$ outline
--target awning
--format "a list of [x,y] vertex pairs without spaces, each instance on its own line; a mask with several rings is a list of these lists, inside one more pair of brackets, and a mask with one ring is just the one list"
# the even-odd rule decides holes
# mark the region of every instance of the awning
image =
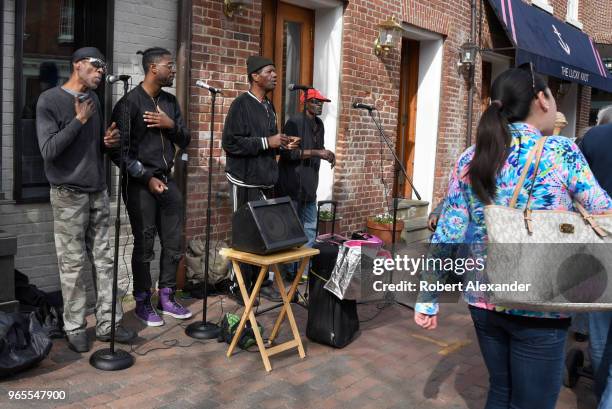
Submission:
[[550,14],[520,0],[489,0],[508,35],[516,48],[516,66],[531,61],[538,72],[566,80],[612,92],[612,80],[604,65],[592,39],[586,34],[574,27],[561,21]]

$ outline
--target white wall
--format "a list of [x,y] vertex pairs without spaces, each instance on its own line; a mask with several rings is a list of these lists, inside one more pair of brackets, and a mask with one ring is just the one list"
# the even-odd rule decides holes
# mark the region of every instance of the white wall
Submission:
[[578,88],[578,83],[571,83],[562,85],[567,88],[569,84],[568,92],[561,98],[557,102],[557,110],[564,114],[568,123],[566,127],[561,130],[561,135],[573,138],[576,137],[577,108]]
[[[315,16],[315,39],[313,85],[332,101],[325,104],[321,118],[325,127],[325,147],[335,153],[336,137],[338,127],[340,70],[341,62],[342,28],[343,23],[342,16],[343,9],[341,5],[334,8],[317,9]],[[317,200],[328,200],[332,198],[333,180],[333,170],[327,161],[321,161],[317,194]]]
[[[136,86],[145,78],[141,63],[143,57],[135,52],[152,47],[162,47],[167,49],[175,55],[177,43],[178,0],[123,0],[115,2],[115,16],[114,27],[115,31],[113,47],[114,51],[113,58],[113,73],[126,74],[131,75],[131,88]],[[123,92],[122,82],[120,82],[113,86],[113,103],[119,99]],[[174,94],[175,88],[169,88],[165,90]]]
[[[442,73],[443,43],[442,37],[436,34],[404,23],[403,27],[406,31],[405,37],[419,41],[419,62],[418,85],[414,157],[413,180],[414,186],[421,196],[421,200],[428,201],[431,208],[433,195],[439,115]],[[412,198],[417,199],[413,192]]]

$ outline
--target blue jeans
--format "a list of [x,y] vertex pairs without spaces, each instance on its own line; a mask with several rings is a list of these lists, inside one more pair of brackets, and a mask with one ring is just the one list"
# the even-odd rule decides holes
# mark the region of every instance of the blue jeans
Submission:
[[[312,247],[316,239],[317,207],[316,201],[311,202],[297,201],[294,200],[293,203],[296,208],[298,215],[306,234],[308,241],[305,245],[308,247]],[[293,274],[297,273],[298,263],[293,263],[287,267],[288,271]],[[306,273],[311,269],[308,265],[304,272]]]
[[489,390],[485,409],[554,409],[560,389],[564,367],[564,355],[567,327],[550,320],[542,321],[538,318],[531,318],[508,315],[473,307],[469,307],[472,317],[483,357],[489,373]]
[[312,247],[315,241],[317,217],[317,206],[316,201],[311,202],[295,201],[294,200],[294,204],[297,210],[298,216],[304,228],[308,241],[306,244],[307,247]]
[[594,390],[600,402],[598,408],[603,409],[612,407],[612,311],[589,313],[589,335],[591,359],[594,376]]

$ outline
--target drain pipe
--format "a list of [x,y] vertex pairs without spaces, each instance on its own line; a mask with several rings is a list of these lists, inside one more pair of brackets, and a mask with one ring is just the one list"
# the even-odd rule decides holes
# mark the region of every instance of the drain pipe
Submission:
[[[192,0],[183,0],[178,3],[178,16],[177,23],[178,27],[177,38],[177,51],[176,60],[177,64],[176,87],[176,96],[182,115],[184,122],[190,126],[189,119],[189,102],[191,82],[191,40]],[[183,200],[183,223],[181,231],[181,250],[184,251],[186,247],[186,220],[187,208],[186,204],[187,194],[187,151],[177,150],[177,155],[175,159],[174,176]],[[185,260],[183,255],[177,267],[177,288],[181,289],[184,285],[185,281]]]
[[[467,149],[472,144],[473,112],[474,89],[475,69],[475,64],[469,66],[468,79],[468,100],[467,123],[466,146]],[[476,44],[476,0],[470,0],[471,13],[470,42]]]

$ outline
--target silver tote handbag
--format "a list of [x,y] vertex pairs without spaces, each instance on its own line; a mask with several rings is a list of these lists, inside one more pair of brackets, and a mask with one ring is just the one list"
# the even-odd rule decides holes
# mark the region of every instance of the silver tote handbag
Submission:
[[[515,189],[509,206],[487,205],[484,209],[485,220],[488,236],[486,261],[487,291],[489,301],[500,306],[530,310],[555,312],[576,311],[590,311],[612,309],[612,283],[607,282],[612,278],[612,233],[612,214],[590,215],[579,203],[573,202],[577,212],[553,210],[530,210],[533,187],[537,177],[543,148],[547,137],[542,137],[530,153]],[[535,155],[535,169],[525,209],[516,209],[516,203]]]

